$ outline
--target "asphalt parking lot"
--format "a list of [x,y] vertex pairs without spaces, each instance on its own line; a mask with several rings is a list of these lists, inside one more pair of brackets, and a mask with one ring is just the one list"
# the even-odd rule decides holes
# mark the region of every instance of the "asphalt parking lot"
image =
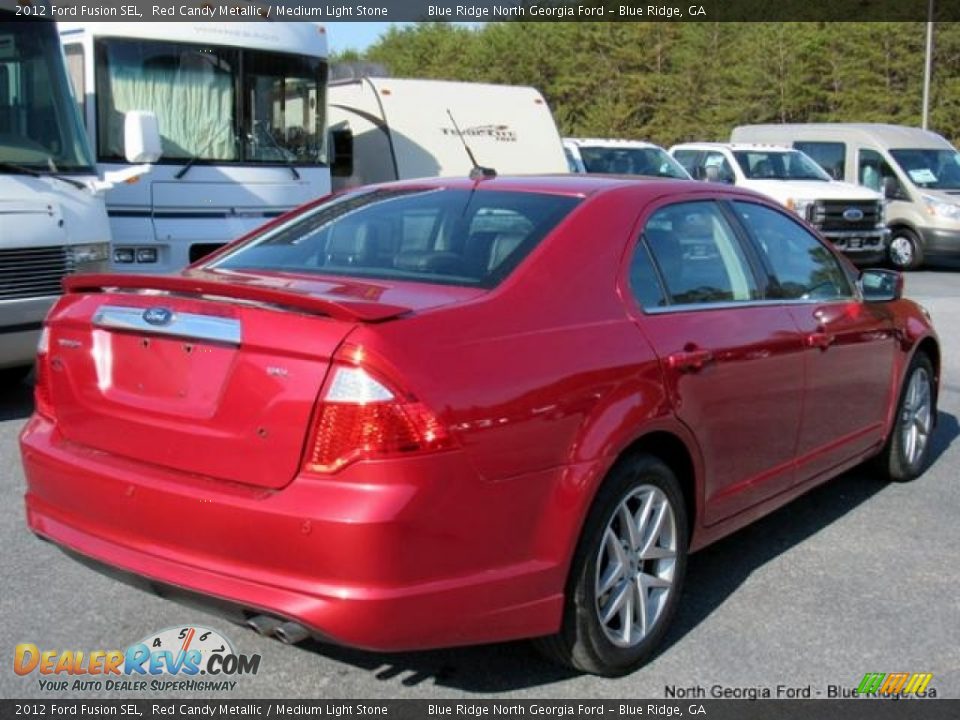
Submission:
[[[810,687],[813,697],[826,697],[828,685],[855,686],[866,672],[931,672],[938,697],[960,698],[960,440],[960,269],[940,269],[907,275],[907,293],[930,309],[942,338],[944,358],[939,423],[932,466],[920,479],[906,485],[883,485],[865,469],[854,470],[693,557],[680,610],[664,649],[646,668],[614,681],[573,674],[546,664],[526,642],[388,656],[314,644],[292,647],[264,638],[213,615],[144,593],[91,571],[27,532],[22,511],[23,478],[15,439],[32,407],[28,385],[0,389],[0,579],[0,697],[117,697],[110,693],[51,693],[40,691],[36,674],[21,678],[11,670],[15,644],[29,641],[44,649],[121,649],[155,631],[187,623],[223,630],[241,653],[262,655],[259,674],[240,678],[235,690],[217,698],[297,697],[350,698],[663,698],[667,686],[747,688]],[[209,697],[204,692],[179,697]]]

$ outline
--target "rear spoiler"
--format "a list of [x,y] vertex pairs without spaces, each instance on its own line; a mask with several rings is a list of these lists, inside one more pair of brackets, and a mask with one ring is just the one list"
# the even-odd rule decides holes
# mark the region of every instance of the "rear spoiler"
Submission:
[[256,302],[296,309],[310,313],[325,315],[337,320],[352,322],[376,322],[391,319],[411,312],[411,308],[357,299],[346,299],[329,295],[310,294],[284,288],[223,280],[213,277],[195,277],[171,275],[94,274],[67,275],[64,279],[64,287],[67,293],[94,293],[117,290],[155,290],[187,295],[209,296]]

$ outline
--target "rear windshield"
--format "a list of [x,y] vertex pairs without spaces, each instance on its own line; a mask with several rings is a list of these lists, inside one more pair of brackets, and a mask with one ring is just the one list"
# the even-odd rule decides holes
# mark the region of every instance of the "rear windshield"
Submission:
[[404,189],[363,191],[338,198],[306,213],[303,217],[246,243],[224,258],[213,263],[213,267],[243,270],[266,270],[426,282],[491,288],[504,279],[579,202],[580,198],[533,193],[451,189]]

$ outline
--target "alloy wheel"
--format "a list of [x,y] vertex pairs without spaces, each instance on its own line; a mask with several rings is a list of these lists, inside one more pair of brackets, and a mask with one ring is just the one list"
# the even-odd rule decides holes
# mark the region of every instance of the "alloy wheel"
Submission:
[[903,404],[900,420],[900,428],[904,458],[908,465],[913,466],[922,459],[930,436],[932,416],[932,401],[929,376],[925,367],[918,367],[911,376]]
[[677,525],[673,507],[661,488],[650,485],[642,485],[632,490],[619,504],[610,518],[604,531],[596,563],[595,593],[597,617],[605,635],[615,646],[627,648],[636,646],[650,633],[661,616],[673,589],[677,555]]

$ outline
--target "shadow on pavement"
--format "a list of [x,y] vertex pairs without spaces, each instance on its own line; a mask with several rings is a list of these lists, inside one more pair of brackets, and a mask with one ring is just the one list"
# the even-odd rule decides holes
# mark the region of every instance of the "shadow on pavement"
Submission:
[[[766,517],[690,557],[686,587],[697,591],[685,593],[661,652],[676,643],[704,620],[745,582],[756,569],[825,528],[885,488],[866,465],[855,469],[813,490]],[[390,654],[371,653],[312,642],[302,646],[322,655],[367,671],[382,681],[398,680],[404,686],[415,686],[425,682],[475,693],[497,693],[552,684],[577,675],[543,660],[529,642],[520,642],[444,650]],[[931,462],[935,462],[960,433],[956,416],[941,412],[931,448]]]
[[4,377],[4,373],[0,372],[0,421],[14,420],[27,418],[33,412],[33,398],[32,375],[25,379]]

